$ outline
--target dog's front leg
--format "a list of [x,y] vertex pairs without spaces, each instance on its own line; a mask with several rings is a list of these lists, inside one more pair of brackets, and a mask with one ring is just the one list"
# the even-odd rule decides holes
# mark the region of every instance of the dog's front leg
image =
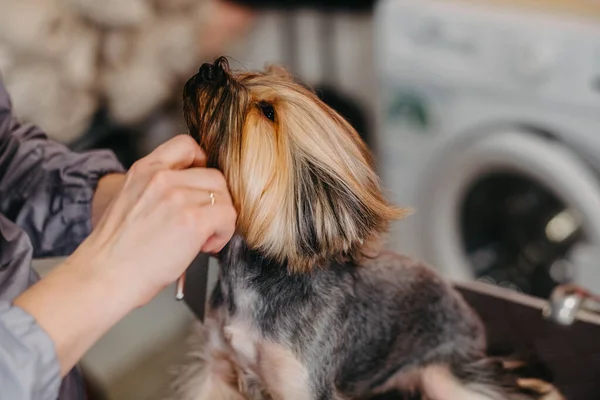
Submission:
[[336,389],[333,381],[314,372],[309,374],[309,368],[300,361],[290,349],[271,341],[263,341],[259,347],[258,372],[268,394],[271,399],[276,400],[350,400]]
[[188,355],[188,362],[176,372],[176,378],[169,398],[173,400],[247,400],[240,392],[240,383],[242,379],[230,349],[223,335],[222,330],[217,322],[213,320],[207,320],[203,325],[198,324],[192,337],[192,344]]

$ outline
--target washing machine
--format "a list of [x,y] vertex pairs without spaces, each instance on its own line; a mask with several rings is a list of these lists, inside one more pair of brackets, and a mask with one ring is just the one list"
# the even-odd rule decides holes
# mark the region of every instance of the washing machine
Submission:
[[387,246],[424,261],[455,281],[477,280],[505,287],[535,296],[547,297],[556,285],[570,281],[600,292],[600,82],[600,20],[589,15],[505,6],[496,2],[445,0],[383,0],[375,10],[376,61],[380,92],[377,142],[378,166],[383,183],[394,203],[411,209],[413,214],[392,226]]

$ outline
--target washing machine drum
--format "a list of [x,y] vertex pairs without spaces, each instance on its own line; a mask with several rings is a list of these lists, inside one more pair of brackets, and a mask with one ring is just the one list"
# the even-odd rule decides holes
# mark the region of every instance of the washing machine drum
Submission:
[[476,136],[443,148],[431,167],[421,199],[415,208],[420,222],[423,253],[428,261],[447,275],[457,280],[480,280],[546,298],[557,284],[575,281],[578,273],[577,252],[596,247],[600,242],[600,187],[597,176],[588,165],[563,143],[526,131],[505,131]]

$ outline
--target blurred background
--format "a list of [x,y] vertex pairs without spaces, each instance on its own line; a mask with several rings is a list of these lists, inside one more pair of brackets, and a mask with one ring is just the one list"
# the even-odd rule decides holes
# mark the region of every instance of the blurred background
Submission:
[[[454,280],[483,282],[544,299],[559,284],[572,282],[600,292],[600,277],[596,265],[600,257],[600,0],[408,0],[356,1],[110,0],[3,0],[0,18],[0,69],[19,116],[44,128],[51,137],[75,149],[112,148],[127,167],[167,139],[186,130],[180,104],[182,85],[202,63],[226,54],[233,69],[262,69],[266,63],[280,63],[317,89],[321,97],[354,125],[373,151],[383,183],[394,203],[414,209],[411,216],[393,226],[387,246],[426,261]],[[91,381],[110,399],[158,399],[167,379],[167,368],[181,358],[192,313],[174,299],[174,288],[168,288],[161,296],[120,323],[91,350],[83,363]],[[37,265],[42,274],[57,262],[41,259]],[[211,283],[217,266],[211,265]]]

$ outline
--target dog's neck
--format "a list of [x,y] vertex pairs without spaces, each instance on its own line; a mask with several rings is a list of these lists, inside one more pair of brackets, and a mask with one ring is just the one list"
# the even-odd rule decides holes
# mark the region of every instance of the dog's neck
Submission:
[[227,280],[232,282],[239,279],[248,279],[249,277],[268,276],[276,276],[280,278],[287,276],[303,276],[310,277],[311,273],[290,273],[286,262],[279,262],[262,254],[258,251],[250,249],[243,237],[235,234],[228,244],[220,253],[219,257],[222,277]]
[[229,243],[220,253],[220,272],[219,283],[211,298],[211,307],[226,306],[230,314],[235,314],[240,306],[239,297],[246,296],[250,292],[268,302],[275,307],[280,303],[289,309],[293,309],[292,304],[304,303],[308,298],[314,297],[321,293],[323,287],[333,288],[347,279],[351,279],[356,267],[352,264],[343,264],[333,263],[325,267],[318,267],[308,272],[290,272],[287,265],[268,258],[253,250],[249,249],[244,240],[239,236],[234,236]]

